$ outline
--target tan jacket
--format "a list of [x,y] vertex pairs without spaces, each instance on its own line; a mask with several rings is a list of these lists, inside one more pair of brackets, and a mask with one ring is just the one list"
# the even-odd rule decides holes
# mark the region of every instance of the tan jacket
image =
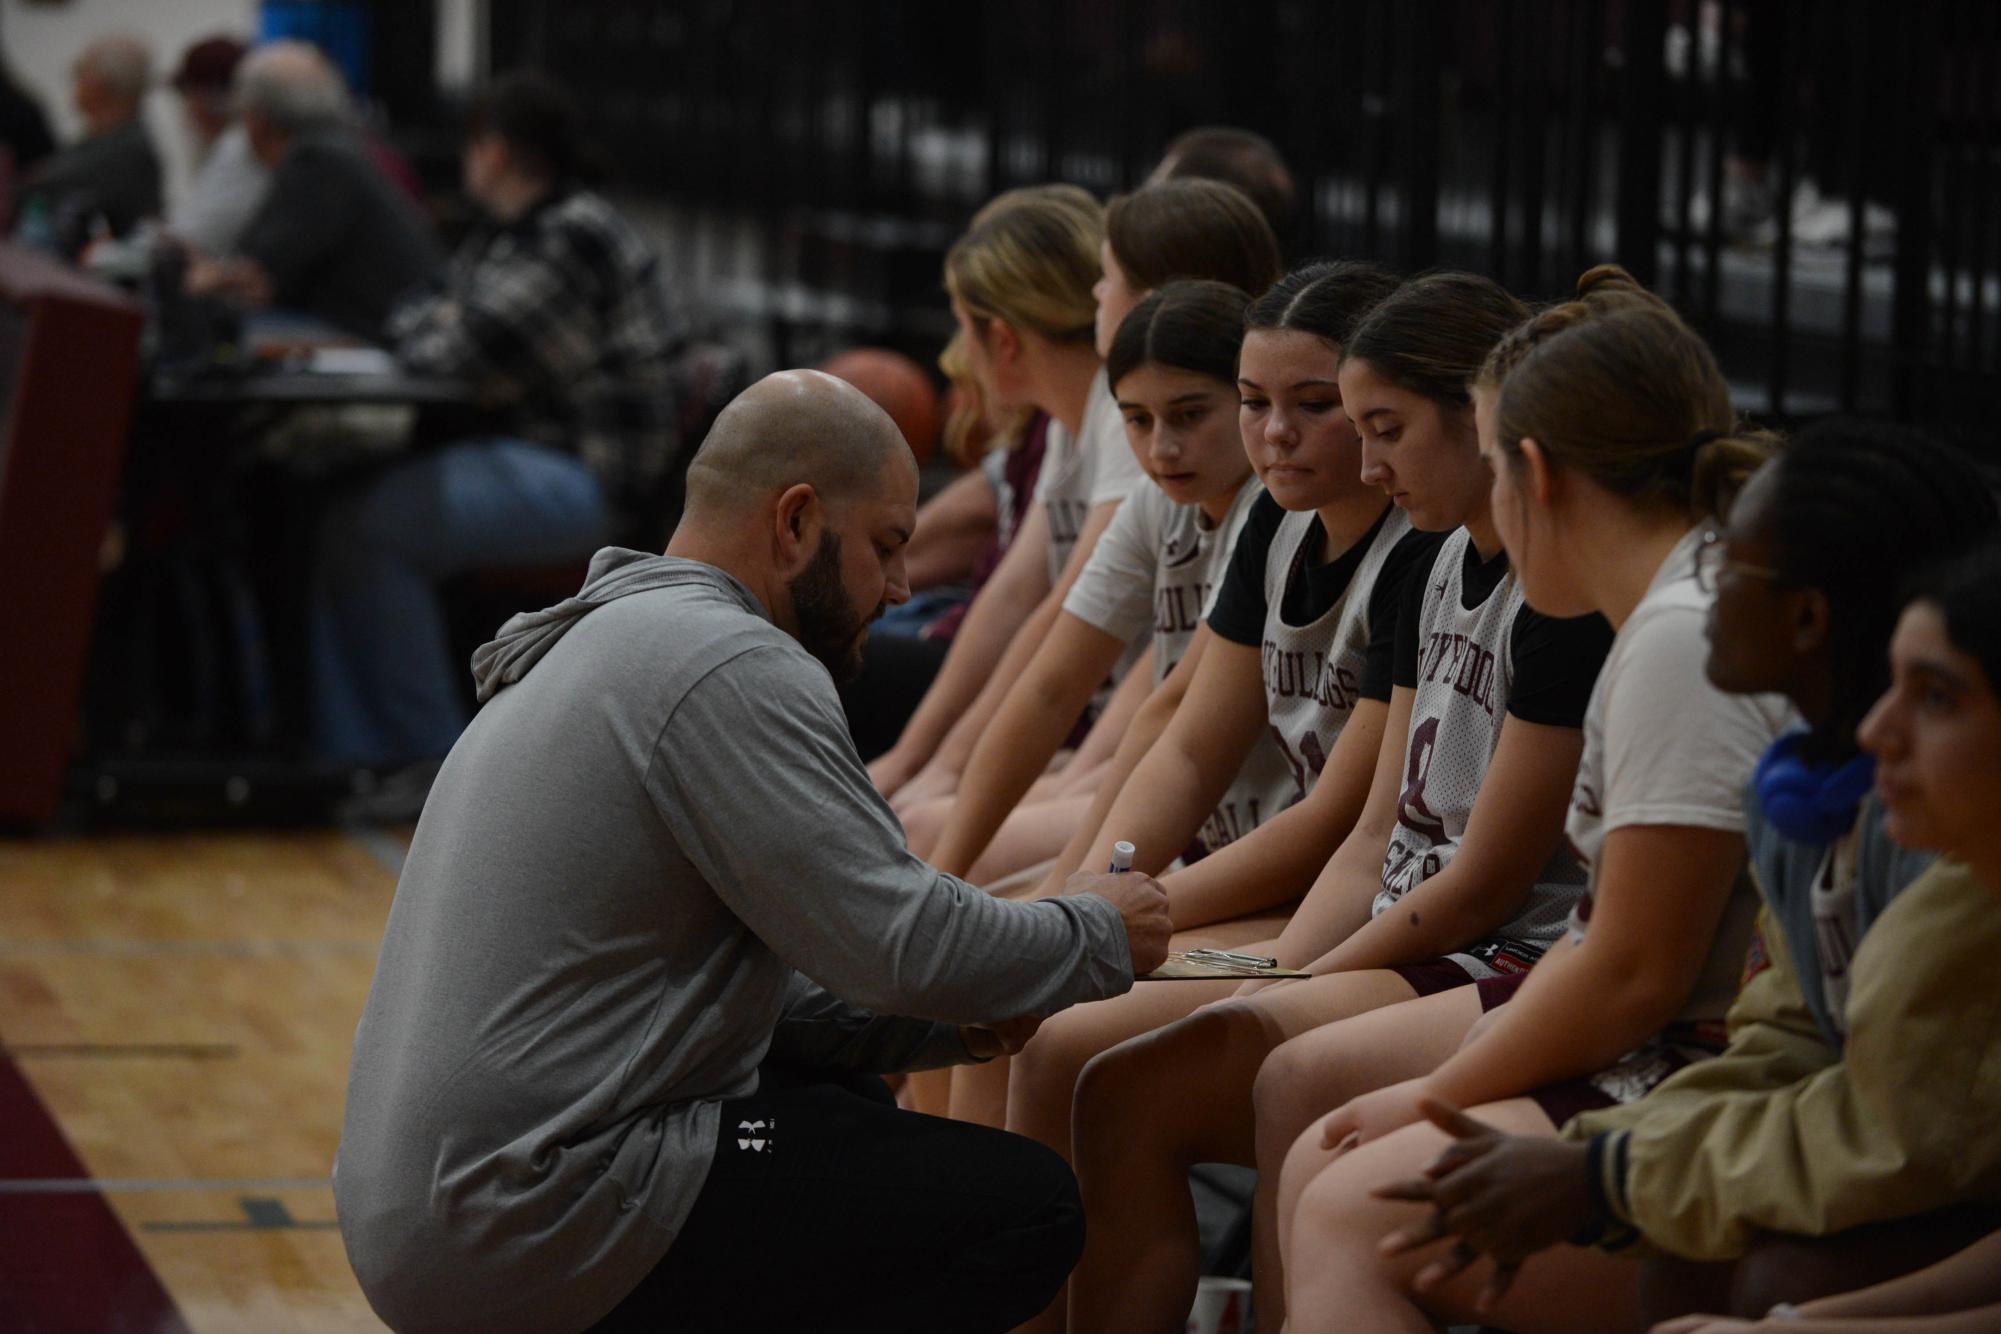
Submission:
[[1828,1045],[1807,1008],[1781,931],[1761,913],[1758,937],[1770,964],[1748,980],[1729,1015],[1730,1043],[1725,1053],[1679,1072],[1640,1101],[1580,1115],[1563,1129],[1572,1141],[1606,1136],[1595,1154],[1604,1200],[1652,1246],[1697,1260],[1739,1257],[1759,1231],[1819,1235],[1962,1202],[2001,1202],[2001,902],[1962,865],[1941,860],[1895,899],[1865,936],[1853,960],[1845,1054]]

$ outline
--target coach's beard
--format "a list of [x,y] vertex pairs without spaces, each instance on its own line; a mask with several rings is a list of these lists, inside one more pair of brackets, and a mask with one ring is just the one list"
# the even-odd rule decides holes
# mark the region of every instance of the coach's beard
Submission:
[[834,533],[825,531],[810,565],[787,584],[802,646],[826,667],[837,684],[848,684],[861,673],[867,625],[885,610],[881,604],[866,618],[854,612],[841,580],[840,541]]

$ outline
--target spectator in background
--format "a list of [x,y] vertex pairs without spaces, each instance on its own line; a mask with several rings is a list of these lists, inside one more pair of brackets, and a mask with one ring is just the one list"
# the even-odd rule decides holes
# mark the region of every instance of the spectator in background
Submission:
[[88,240],[99,218],[114,236],[126,236],[142,219],[160,213],[162,168],[140,111],[152,77],[150,49],[141,38],[116,32],[98,38],[86,46],[73,65],[73,100],[84,127],[83,139],[49,158],[27,177],[23,218],[39,214],[31,239],[73,252]]
[[603,198],[580,184],[584,163],[575,113],[565,92],[541,76],[518,74],[504,78],[475,103],[465,149],[464,186],[490,219],[455,255],[441,288],[400,306],[390,324],[398,361],[415,372],[470,379],[494,414],[493,434],[404,459],[330,506],[321,528],[313,628],[317,735],[323,754],[335,761],[384,768],[438,759],[448,751],[468,719],[436,585],[467,570],[586,557],[650,504],[678,441],[673,373],[683,331],[668,302],[657,256]]
[[1173,179],[1208,179],[1230,184],[1244,192],[1263,213],[1283,251],[1290,252],[1297,228],[1297,193],[1293,176],[1275,145],[1262,135],[1235,127],[1209,126],[1188,130],[1171,141],[1146,183],[1150,185]]
[[187,124],[196,142],[197,168],[186,194],[168,214],[168,231],[205,255],[231,254],[269,191],[271,170],[254,152],[242,121],[235,114],[231,94],[235,73],[248,48],[234,38],[219,35],[189,46],[169,83],[181,100]]
[[242,60],[235,77],[235,103],[252,152],[273,173],[269,192],[244,233],[235,259],[195,264],[188,279],[190,291],[226,294],[250,306],[274,305],[309,312],[354,333],[378,340],[395,301],[433,276],[439,257],[429,225],[406,195],[377,169],[351,125],[346,87],[337,69],[315,48],[303,42],[283,41],[261,46]]
[[11,226],[14,215],[14,205],[19,196],[24,176],[54,152],[55,143],[42,108],[36,99],[23,89],[4,59],[0,59],[0,147],[6,154],[4,165],[0,165],[0,225]]

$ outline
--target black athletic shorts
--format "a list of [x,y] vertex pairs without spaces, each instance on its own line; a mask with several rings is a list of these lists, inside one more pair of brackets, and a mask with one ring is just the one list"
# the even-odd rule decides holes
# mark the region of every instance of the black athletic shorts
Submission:
[[699,1198],[665,1258],[597,1330],[871,1331],[1006,1331],[1038,1313],[1053,1300],[1082,1251],[1083,1217],[1074,1176],[1059,1155],[1020,1135],[897,1109],[881,1079],[863,1076],[816,1083],[766,1070],[758,1094],[724,1105],[715,1157]]

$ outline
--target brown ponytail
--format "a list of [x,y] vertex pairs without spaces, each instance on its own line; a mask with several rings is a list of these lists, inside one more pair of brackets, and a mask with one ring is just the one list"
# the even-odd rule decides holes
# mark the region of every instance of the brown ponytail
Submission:
[[947,252],[944,270],[945,287],[977,323],[1000,318],[1019,331],[1032,333],[1057,344],[1088,343],[1093,337],[1096,305],[1092,290],[1101,272],[1098,250],[1103,238],[1103,212],[1094,198],[1077,186],[1050,184],[1008,190],[981,208],[966,231]]
[[1669,505],[1695,516],[1719,513],[1743,481],[1776,450],[1776,436],[1739,426],[1726,383],[1709,348],[1668,305],[1617,265],[1599,265],[1580,277],[1575,298],[1545,309],[1502,338],[1485,360],[1476,383],[1499,391],[1496,425],[1500,449],[1514,467],[1523,438],[1534,438],[1554,465],[1577,472],[1605,490],[1641,505]]

